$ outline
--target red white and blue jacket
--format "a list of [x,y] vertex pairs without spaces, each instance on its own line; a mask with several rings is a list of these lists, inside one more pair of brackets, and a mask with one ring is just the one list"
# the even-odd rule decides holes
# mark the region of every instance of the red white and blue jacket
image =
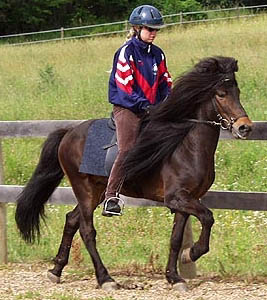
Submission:
[[165,99],[170,92],[172,83],[171,77],[167,69],[165,56],[162,50],[158,47],[152,44],[148,44],[136,38],[133,38],[117,50],[114,56],[113,66],[109,82],[109,102],[127,108],[136,113],[141,112],[149,106],[157,104]]

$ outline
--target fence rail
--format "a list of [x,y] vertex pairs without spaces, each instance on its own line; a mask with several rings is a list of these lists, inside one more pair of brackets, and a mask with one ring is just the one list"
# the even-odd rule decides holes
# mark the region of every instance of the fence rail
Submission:
[[[17,137],[45,137],[51,132],[57,129],[62,128],[68,128],[77,125],[86,120],[33,120],[31,121],[0,121],[0,138]],[[254,126],[253,131],[247,140],[267,140],[267,121],[253,121]],[[227,130],[221,130],[220,135],[220,139],[235,139]]]
[[[7,44],[12,46],[51,42],[52,41],[59,41],[73,39],[88,38],[102,36],[125,33],[128,29],[129,25],[127,20],[122,21],[84,26],[66,28],[62,27],[57,29],[34,32],[4,35],[0,35],[0,41],[10,40],[10,39],[23,37],[25,39],[26,37],[33,39],[34,36],[43,36],[47,34],[58,34],[57,38],[39,39],[32,41],[9,43]],[[247,18],[254,17],[267,10],[267,5],[260,5],[256,6],[239,6],[232,8],[196,11],[192,12],[182,12],[166,15],[163,16],[166,26],[171,26],[178,25],[199,23],[232,19],[237,18]],[[65,35],[72,32],[80,32],[85,30],[93,32],[84,33],[79,35],[69,36]],[[113,27],[118,27],[118,29],[114,31]]]
[[[210,208],[217,209],[246,210],[263,211],[267,211],[267,193],[261,192],[249,192],[227,191],[208,191],[206,195],[201,199],[201,202]],[[58,187],[49,199],[48,204],[63,205],[73,205],[78,204],[71,187]],[[17,197],[22,190],[24,186],[8,185],[0,185],[0,198],[2,203],[15,203]],[[164,203],[160,202],[153,201],[148,199],[134,198],[126,197],[122,195],[126,206],[131,207],[164,207]]]

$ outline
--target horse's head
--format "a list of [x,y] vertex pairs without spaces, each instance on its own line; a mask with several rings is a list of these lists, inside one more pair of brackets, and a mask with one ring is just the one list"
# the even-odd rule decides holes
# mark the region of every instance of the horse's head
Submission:
[[220,124],[222,128],[230,130],[235,138],[246,139],[251,131],[252,129],[252,122],[248,117],[246,112],[240,102],[240,91],[235,77],[235,73],[238,69],[237,61],[233,58],[229,57],[215,57],[210,63],[211,72],[217,80],[212,90],[213,95],[212,99],[214,108],[217,114]]

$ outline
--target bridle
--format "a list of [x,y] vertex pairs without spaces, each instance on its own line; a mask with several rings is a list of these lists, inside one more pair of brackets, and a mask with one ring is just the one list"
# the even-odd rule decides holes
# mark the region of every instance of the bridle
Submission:
[[213,107],[217,114],[218,122],[214,121],[205,120],[191,119],[185,119],[185,121],[187,121],[202,124],[206,124],[214,126],[221,126],[219,127],[223,130],[227,130],[231,131],[234,123],[235,123],[238,118],[236,119],[235,119],[231,117],[229,122],[227,119],[226,119],[222,117],[217,108],[215,97],[211,99],[213,100],[212,101]]
[[[216,102],[215,95],[212,99],[213,108],[217,114],[218,122],[214,121],[205,120],[191,119],[185,119],[185,121],[187,121],[202,124],[206,124],[214,126],[218,126],[223,130],[227,130],[232,131],[233,125],[237,120],[243,117],[247,116],[248,115],[243,115],[237,118],[230,118],[230,121],[224,118],[223,117],[220,113],[216,104]],[[228,76],[224,76],[226,77],[222,79],[213,86],[215,87],[219,84],[223,84],[223,83],[231,80]]]

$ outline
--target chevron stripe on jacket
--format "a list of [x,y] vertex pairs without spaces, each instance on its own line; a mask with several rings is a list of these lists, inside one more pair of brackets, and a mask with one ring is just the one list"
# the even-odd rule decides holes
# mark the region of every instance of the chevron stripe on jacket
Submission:
[[164,100],[170,92],[172,83],[171,77],[167,69],[166,60],[165,56],[162,50],[153,44],[148,44],[136,38],[133,38],[117,50],[114,56],[112,72],[111,73],[109,83],[109,102],[127,108],[136,113],[142,112],[147,106],[154,105]]

